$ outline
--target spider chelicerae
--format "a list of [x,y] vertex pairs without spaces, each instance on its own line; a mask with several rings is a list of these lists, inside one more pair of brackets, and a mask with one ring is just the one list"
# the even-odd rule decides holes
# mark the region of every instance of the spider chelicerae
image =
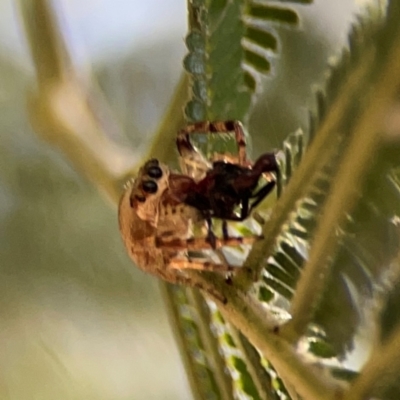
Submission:
[[[195,269],[217,271],[231,271],[235,269],[223,257],[219,256],[220,263],[202,255],[190,256],[190,252],[213,249],[218,251],[222,246],[236,246],[254,242],[259,236],[243,237],[230,237],[228,233],[227,221],[242,221],[249,217],[254,208],[273,190],[276,182],[274,174],[278,174],[278,167],[274,153],[264,153],[253,163],[247,159],[245,137],[242,125],[239,121],[205,121],[188,125],[177,133],[177,143],[182,173],[175,173],[166,165],[155,159],[148,160],[141,168],[136,178],[128,184],[119,205],[119,220],[122,237],[131,257],[140,268],[173,283],[186,283],[184,274],[178,272],[187,269]],[[191,144],[190,136],[194,134],[233,134],[238,148],[237,155],[223,154],[215,154],[210,161]],[[207,232],[206,237],[193,237],[193,225],[206,224]],[[217,237],[212,228],[213,218],[222,219],[222,237]]]

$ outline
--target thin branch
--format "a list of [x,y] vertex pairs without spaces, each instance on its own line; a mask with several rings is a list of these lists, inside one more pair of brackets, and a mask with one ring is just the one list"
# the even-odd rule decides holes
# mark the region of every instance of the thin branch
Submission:
[[56,16],[52,9],[50,0],[30,0],[32,1],[19,0],[19,5],[29,47],[36,70],[38,85],[46,85],[52,82],[61,82],[71,69],[71,61],[67,51],[65,42],[60,32]]
[[[29,107],[30,119],[35,131],[41,135],[43,139],[60,148],[72,162],[74,166],[114,202],[118,202],[122,187],[128,175],[134,172],[143,158],[124,147],[115,143],[115,138],[123,136],[119,126],[111,114],[106,101],[94,83],[84,82],[73,69],[54,13],[49,0],[33,0],[28,2],[20,0],[20,8],[37,75],[39,86],[37,91],[29,97]],[[175,154],[175,139],[176,133],[183,123],[182,109],[187,97],[187,76],[183,73],[172,101],[153,141],[149,154],[168,162]]]
[[[120,178],[138,161],[131,152],[124,148],[115,144],[104,132],[110,132],[111,128],[121,136],[118,125],[111,117],[107,106],[100,92],[96,92],[93,86],[89,89],[87,84],[81,81],[72,69],[69,57],[66,50],[65,43],[60,33],[56,17],[48,0],[38,0],[26,1],[20,0],[20,7],[28,41],[33,59],[39,85],[36,93],[32,94],[29,99],[30,120],[35,130],[47,141],[61,148],[72,161],[74,166],[115,202],[119,199],[121,188]],[[105,115],[110,118],[105,119]]]

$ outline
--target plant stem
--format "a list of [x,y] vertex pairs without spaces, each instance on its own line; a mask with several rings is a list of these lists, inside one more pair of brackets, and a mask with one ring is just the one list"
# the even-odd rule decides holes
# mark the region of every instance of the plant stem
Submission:
[[288,383],[292,384],[300,395],[308,400],[328,400],[339,399],[342,393],[340,388],[333,382],[327,380],[319,374],[310,366],[305,364],[296,353],[293,347],[279,335],[279,329],[277,324],[263,308],[250,297],[243,293],[234,286],[228,284],[221,278],[212,273],[205,273],[191,272],[190,275],[193,281],[203,287],[205,295],[209,296],[217,305],[226,320],[233,324],[263,355],[274,367],[278,372],[283,371]]

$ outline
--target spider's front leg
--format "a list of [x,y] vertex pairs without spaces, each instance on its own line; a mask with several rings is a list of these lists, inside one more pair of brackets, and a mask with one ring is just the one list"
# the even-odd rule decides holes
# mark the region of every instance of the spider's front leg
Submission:
[[265,185],[258,191],[251,197],[255,199],[251,204],[248,211],[248,215],[250,214],[255,207],[263,201],[274,188],[276,184],[276,182],[274,181],[270,181],[272,182],[269,182]]
[[235,138],[238,148],[238,164],[245,166],[247,165],[247,161],[246,144],[244,130],[242,124],[238,121],[231,120],[229,121],[203,121],[187,125],[187,126],[179,131],[176,142],[179,153],[183,158],[191,152],[198,152],[190,142],[189,135],[194,134],[202,134],[229,133],[233,132],[235,134]]

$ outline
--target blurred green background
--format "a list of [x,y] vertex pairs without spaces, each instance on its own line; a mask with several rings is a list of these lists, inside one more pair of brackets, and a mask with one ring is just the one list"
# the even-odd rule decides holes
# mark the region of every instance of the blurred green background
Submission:
[[[84,179],[77,174],[62,154],[37,138],[30,127],[25,110],[26,94],[35,82],[16,7],[12,0],[0,0],[0,326],[0,398],[17,400],[34,399],[111,399],[116,400],[191,399],[156,281],[135,268],[125,254],[119,235],[115,212]],[[157,0],[142,2],[137,0],[55,1],[61,24],[78,69],[83,73],[92,72],[97,78],[135,151],[142,153],[167,104],[181,73],[181,61],[185,52],[183,40],[185,33],[185,1]],[[316,0],[313,6],[297,7],[302,17],[302,26],[298,29],[280,28],[281,52],[274,61],[275,73],[264,81],[267,88],[250,121],[254,147],[260,152],[279,145],[280,141],[299,126],[307,128],[307,109],[313,106],[311,85],[323,82],[329,56],[338,52],[346,38],[346,31],[358,6],[352,1]]]

